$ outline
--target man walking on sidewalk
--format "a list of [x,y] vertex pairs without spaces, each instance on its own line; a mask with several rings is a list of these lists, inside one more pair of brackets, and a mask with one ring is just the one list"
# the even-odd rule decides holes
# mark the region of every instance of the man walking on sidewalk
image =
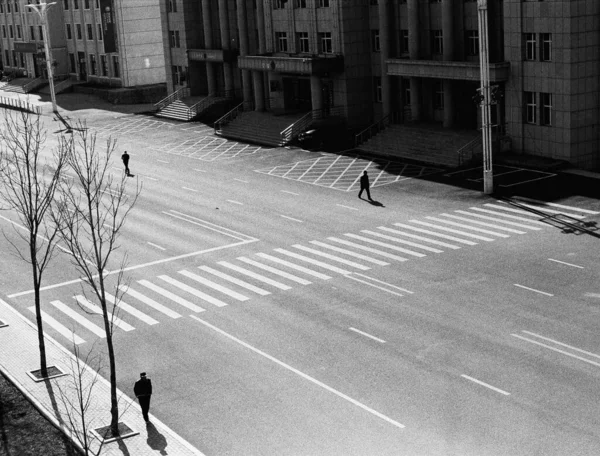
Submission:
[[360,179],[360,190],[358,196],[360,198],[361,198],[362,192],[366,190],[367,195],[369,200],[372,201],[372,199],[370,193],[370,187],[368,175],[366,169]]
[[149,423],[149,418],[148,414],[150,405],[150,400],[152,393],[152,384],[150,379],[146,377],[146,372],[141,372],[139,380],[135,382],[134,387],[134,393],[138,399],[141,407],[143,416],[145,421]]
[[128,166],[130,157],[126,150],[122,155],[122,157],[121,157],[125,167],[125,173],[127,177],[131,176],[130,171]]

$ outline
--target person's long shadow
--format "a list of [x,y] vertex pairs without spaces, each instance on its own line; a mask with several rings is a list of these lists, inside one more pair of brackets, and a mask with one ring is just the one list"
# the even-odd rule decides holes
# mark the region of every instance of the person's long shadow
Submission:
[[372,205],[379,207],[386,207],[381,202],[373,200],[368,200],[368,202]]
[[147,439],[147,443],[150,448],[160,451],[160,455],[168,455],[166,448],[168,444],[166,439],[163,435],[159,433],[155,426],[151,422],[147,422],[147,430],[148,434]]

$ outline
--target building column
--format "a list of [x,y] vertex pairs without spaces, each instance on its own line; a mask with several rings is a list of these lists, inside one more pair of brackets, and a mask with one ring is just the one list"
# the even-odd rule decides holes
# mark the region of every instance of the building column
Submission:
[[391,78],[387,73],[387,61],[390,57],[390,17],[391,17],[389,4],[389,0],[379,0],[379,5],[378,9],[379,15],[379,28],[381,72],[382,98],[383,116],[387,116],[391,114],[392,109],[391,86]]
[[252,71],[254,91],[255,101],[255,111],[265,111],[264,83],[263,78],[263,73],[258,71]]
[[323,114],[323,91],[322,82],[320,77],[316,75],[310,75],[311,91],[311,101],[312,107],[313,119],[318,119],[322,118]]
[[[442,7],[442,24],[443,46],[443,61],[454,61],[455,50],[454,13],[454,0],[443,0]],[[454,123],[454,99],[453,92],[454,84],[448,80],[443,80],[444,102],[443,126],[447,128],[452,127]]]
[[[205,47],[208,49],[213,49],[212,28],[212,20],[211,15],[210,0],[202,0],[202,9],[203,21],[204,35]],[[206,66],[208,90],[208,96],[215,96],[217,91],[216,88],[216,79],[214,63],[210,62],[206,62]]]
[[[227,0],[219,0],[218,4],[219,6],[219,21],[221,37],[222,47],[223,50],[231,50],[231,44],[228,15]],[[224,73],[224,77],[226,96],[230,97],[234,97],[234,85],[232,64],[229,62],[223,62]]]
[[[409,32],[409,58],[412,60],[416,60],[420,58],[420,29],[418,0],[407,0]],[[411,108],[411,116],[412,120],[420,120],[421,114],[421,106],[420,102],[421,98],[421,78],[411,77],[410,82]]]
[[453,81],[449,80],[444,80],[443,83],[444,105],[443,120],[443,127],[449,128],[454,126],[454,114],[455,110],[454,101],[454,92],[453,94],[454,86]]
[[[240,56],[244,56],[248,55],[248,26],[246,10],[246,0],[237,0],[237,24],[239,36],[239,46]],[[252,102],[252,80],[250,70],[242,70],[242,74],[243,96],[244,102]]]
[[[265,79],[266,73],[258,71],[254,71],[253,76],[255,100],[255,109],[258,111],[265,111]],[[262,56],[266,51],[265,20],[264,15],[264,2],[259,0],[256,4],[256,21],[258,32],[258,54]]]

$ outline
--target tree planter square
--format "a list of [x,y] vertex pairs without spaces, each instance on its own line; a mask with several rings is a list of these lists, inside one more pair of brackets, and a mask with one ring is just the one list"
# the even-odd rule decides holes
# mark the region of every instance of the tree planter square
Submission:
[[111,429],[110,425],[94,429],[91,432],[94,436],[104,443],[108,443],[119,440],[122,440],[126,438],[132,437],[139,434],[139,432],[135,431],[129,426],[124,422],[119,422],[118,425],[120,435],[113,437],[111,433]]
[[53,365],[54,366],[47,366],[47,375],[45,378],[41,373],[41,369],[31,371],[26,372],[35,382],[39,382],[50,379],[67,375],[63,370],[58,367]]

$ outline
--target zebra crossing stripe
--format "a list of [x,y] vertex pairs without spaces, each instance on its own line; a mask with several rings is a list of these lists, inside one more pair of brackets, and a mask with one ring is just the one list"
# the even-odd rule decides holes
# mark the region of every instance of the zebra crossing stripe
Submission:
[[313,254],[319,256],[330,259],[330,260],[337,261],[360,270],[366,271],[371,269],[371,268],[355,262],[333,255],[314,249],[299,244],[295,244],[293,247]]
[[451,240],[457,242],[468,245],[477,245],[477,243],[459,238],[453,236],[447,235],[429,230],[419,228],[409,225],[402,224],[398,223],[394,223],[394,225],[404,228],[422,233],[427,234],[445,239]]
[[[541,230],[541,227],[530,225],[533,224],[540,224],[545,226],[542,222],[521,218],[523,217],[514,216],[507,214],[503,214],[496,211],[493,211],[482,208],[472,207],[470,209],[475,211],[493,215],[497,217],[493,218],[488,216],[484,217],[480,215],[476,215],[479,217],[485,218],[516,226],[533,230]],[[528,223],[529,225],[524,224],[511,221],[512,220],[517,220]],[[466,212],[458,210],[454,212],[462,213]]]
[[179,273],[187,277],[204,285],[214,289],[223,293],[239,301],[246,301],[250,299],[248,297],[234,291],[218,284],[203,277],[185,270],[181,270]]
[[160,312],[174,319],[182,317],[176,312],[157,302],[137,291],[125,285],[120,285],[119,288],[120,289],[129,295]]
[[[529,223],[538,224],[546,226],[544,223],[538,220],[532,220],[535,218],[540,218],[539,214],[532,213],[495,204],[488,203],[484,206],[490,207],[494,209],[499,209],[496,211],[492,211],[481,208],[469,208],[471,209],[491,213],[512,219],[523,221]],[[506,211],[523,215],[527,216],[532,218],[523,217],[507,214]]]
[[291,287],[271,279],[262,275],[230,263],[225,261],[218,262],[218,264],[233,270],[268,284],[282,290],[287,290],[291,289]]
[[[102,308],[94,304],[82,295],[73,296],[81,306],[85,307],[90,310],[90,311],[99,315],[103,314]],[[114,309],[113,312],[109,314],[112,324],[127,332],[136,329],[118,317],[114,315]]]
[[409,220],[413,223],[432,228],[457,234],[475,239],[490,242],[495,239],[487,237],[474,234],[438,225],[427,222],[425,222],[418,220]]
[[275,251],[290,257],[295,258],[301,261],[307,262],[323,268],[341,274],[348,274],[352,271],[345,270],[311,258],[301,255],[295,253],[278,247]]
[[560,204],[543,201],[537,200],[531,198],[519,196],[515,196],[513,199],[531,202],[531,203],[538,204],[545,206],[557,207],[580,212],[592,215],[600,214],[600,212],[584,209],[579,208],[571,206],[568,206]]
[[[530,204],[524,203],[519,203],[520,206],[522,206],[542,211],[547,213],[554,214],[561,214],[575,218],[579,218],[581,219],[585,218],[585,215],[576,214],[562,211],[558,210],[551,209],[547,207],[542,207]],[[570,209],[574,209],[576,208],[572,208]]]
[[[290,268],[324,280],[328,280],[332,278],[327,275],[304,267],[270,255],[263,253],[257,253],[256,255],[262,258],[266,259],[275,263],[283,265]],[[303,278],[299,280],[304,280]],[[307,281],[305,282],[312,283]]]
[[386,252],[373,248],[342,239],[334,237],[329,237],[328,239],[334,242],[338,243],[352,247],[356,249],[362,250],[377,254],[384,257],[396,260],[401,262],[403,261],[407,261],[407,259],[390,253]]
[[271,294],[270,292],[246,282],[224,273],[207,266],[199,266],[199,269],[209,273],[242,287],[254,292],[262,296],[265,296]]
[[422,241],[456,250],[461,248],[453,244],[450,244],[445,242],[432,239],[422,236],[386,227],[380,226],[378,229],[395,234],[397,234]]
[[461,223],[454,222],[447,220],[442,219],[435,217],[429,217],[428,215],[427,219],[442,223],[467,229],[486,234],[503,238],[509,238],[510,236],[506,234],[471,226]]
[[501,211],[505,211],[510,212],[535,218],[540,216],[537,214],[523,210],[524,209],[518,209],[513,207],[509,207],[504,205],[500,205],[491,203],[485,203],[484,206],[489,207],[496,209],[500,209]]
[[408,241],[395,237],[376,232],[368,230],[362,230],[363,233],[373,236],[392,241],[415,247],[434,253],[442,253],[443,251],[435,248]]
[[389,263],[360,254],[349,250],[334,246],[314,240],[309,242],[317,246],[328,249],[364,260],[381,266],[385,266],[389,265]]
[[227,305],[226,303],[188,285],[170,277],[166,275],[160,275],[159,278],[164,281],[199,298],[218,307],[223,307]]
[[482,226],[490,227],[495,229],[510,232],[516,234],[525,234],[526,232],[506,227],[500,226],[496,224],[488,223],[477,220],[474,220],[471,218],[462,217],[446,213],[444,213],[440,216],[448,217],[453,219],[465,221],[474,224]]
[[98,326],[88,320],[71,309],[66,305],[60,301],[56,300],[57,301],[51,301],[51,304],[59,310],[80,324],[93,333],[98,337],[102,338],[106,338],[106,334],[104,330]]
[[180,305],[189,309],[197,313],[206,310],[173,293],[146,280],[139,280],[138,283],[148,288]]
[[392,250],[397,251],[420,258],[427,256],[422,253],[406,249],[386,243],[368,238],[366,237],[350,233],[345,233],[344,236],[359,240],[372,244],[384,247]]
[[[44,324],[47,324],[71,342],[77,345],[85,343],[85,340],[80,337],[60,323],[44,311],[41,311],[41,314]],[[36,314],[35,306],[32,306],[27,309],[34,314]]]
[[[124,301],[120,300],[117,307],[139,319],[145,323],[149,325],[153,325],[158,324],[158,321],[143,313],[138,310]],[[114,304],[116,303],[116,299],[113,295],[106,293],[107,300]]]

